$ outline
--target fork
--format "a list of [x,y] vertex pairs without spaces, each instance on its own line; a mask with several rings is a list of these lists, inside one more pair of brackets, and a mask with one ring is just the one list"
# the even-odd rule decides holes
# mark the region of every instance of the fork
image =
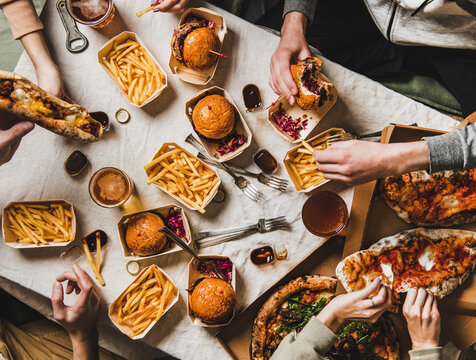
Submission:
[[[245,233],[249,231],[254,231],[256,230],[262,233],[278,229],[288,225],[287,221],[285,216],[281,216],[276,218],[264,219],[266,218],[259,219],[258,223],[250,225],[241,226],[233,228],[217,230],[203,231],[197,232],[195,235],[195,240],[201,240],[205,238],[220,235],[224,235],[240,233]],[[215,241],[214,239],[209,241]]]
[[367,138],[372,137],[381,136],[382,131],[361,135],[359,135],[352,133],[348,133],[338,134],[330,136],[323,141],[323,143],[330,144],[340,141],[345,141],[349,140]]
[[[263,193],[245,178],[242,176],[238,176],[232,172],[229,168],[218,162],[215,164],[227,172],[231,176],[233,177],[236,186],[248,197],[252,200],[256,202],[261,202],[264,197]],[[197,154],[197,158],[204,161],[209,158],[200,152]]]
[[235,165],[229,164],[223,164],[205,154],[206,151],[196,138],[189,134],[185,141],[190,144],[207,157],[207,160],[202,160],[211,165],[218,166],[224,166],[229,168],[236,173],[253,177],[257,179],[261,183],[265,185],[280,191],[285,192],[287,189],[289,183],[288,180],[273,175],[271,176],[267,176],[263,173],[254,173],[243,169]]

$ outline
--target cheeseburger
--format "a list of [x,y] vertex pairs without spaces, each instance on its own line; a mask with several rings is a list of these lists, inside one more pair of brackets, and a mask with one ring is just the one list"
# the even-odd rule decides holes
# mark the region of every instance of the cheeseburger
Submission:
[[217,62],[218,56],[210,51],[219,52],[221,43],[213,29],[215,25],[213,22],[198,18],[191,18],[190,21],[186,22],[179,27],[174,32],[171,44],[172,48],[172,52],[177,61],[191,69],[196,70],[205,70],[210,68]]
[[164,223],[160,216],[151,212],[146,212],[133,216],[128,223],[125,236],[127,245],[132,252],[140,256],[146,256],[158,254],[164,249],[167,243],[167,239],[165,235],[157,230],[164,226]]
[[190,298],[190,307],[195,316],[199,318],[204,322],[211,324],[222,324],[227,322],[232,318],[236,302],[236,296],[234,291],[230,284],[224,280],[213,278],[205,278],[196,285]]
[[322,64],[322,60],[316,57],[309,57],[304,60],[300,61],[296,64],[291,65],[291,73],[298,87],[298,94],[295,96],[298,106],[304,110],[316,110],[327,102],[332,101],[337,94],[335,87],[321,72]]
[[235,107],[224,97],[216,94],[207,96],[201,99],[194,107],[192,115],[192,121],[197,132],[208,139],[217,140],[221,139],[229,135],[233,130],[235,122]]

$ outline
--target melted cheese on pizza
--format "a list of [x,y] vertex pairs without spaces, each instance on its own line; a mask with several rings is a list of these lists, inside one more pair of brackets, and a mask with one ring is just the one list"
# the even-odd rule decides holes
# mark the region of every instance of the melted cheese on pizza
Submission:
[[382,276],[385,283],[393,285],[395,293],[405,292],[414,287],[430,288],[441,285],[444,281],[462,277],[465,272],[472,271],[476,261],[476,246],[472,237],[467,239],[449,236],[439,241],[435,241],[419,233],[411,242],[403,245],[392,246],[380,251],[368,250],[360,252],[360,261],[354,258],[345,261],[343,271],[348,274],[347,285],[354,290],[362,289],[377,277]]
[[430,175],[423,171],[409,173],[399,176],[393,176],[385,178],[382,185],[383,197],[387,202],[405,222],[420,224],[432,224],[436,225],[453,215],[470,211],[476,211],[476,169],[458,172],[448,171],[437,173]]

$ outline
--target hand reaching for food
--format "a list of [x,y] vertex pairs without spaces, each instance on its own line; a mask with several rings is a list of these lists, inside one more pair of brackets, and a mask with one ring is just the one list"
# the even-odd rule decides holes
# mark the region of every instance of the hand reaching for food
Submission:
[[437,306],[437,301],[431,292],[422,288],[418,289],[413,288],[408,291],[406,297],[403,307],[403,313],[407,322],[409,332],[412,342],[412,349],[415,350],[438,347],[441,326],[440,321],[440,315]]
[[[97,313],[101,297],[101,291],[91,278],[85,271],[75,264],[72,268],[73,271],[67,271],[57,277],[53,287],[51,300],[55,319],[63,326],[70,335],[73,345],[73,353],[88,354],[91,356],[79,357],[77,358],[93,359],[97,357],[97,336],[96,323]],[[64,305],[64,298],[63,287],[61,282],[67,281],[66,294],[71,294],[74,290],[78,296],[76,302],[71,306]]]
[[153,4],[154,8],[163,12],[175,13],[182,12],[186,9],[189,0],[155,0]]
[[290,12],[286,14],[281,32],[281,40],[276,50],[271,58],[270,69],[271,73],[269,83],[274,92],[280,95],[286,97],[290,105],[294,105],[295,101],[294,95],[297,95],[298,89],[290,70],[291,63],[297,60],[301,60],[311,56],[310,50],[304,35],[307,19],[305,15],[299,12]]
[[21,121],[10,114],[1,112],[0,115],[0,166],[9,161],[10,161],[20,144],[22,138],[31,131],[33,130],[34,126],[33,122],[25,121]]
[[38,86],[44,90],[48,93],[57,97],[65,101],[71,103],[75,102],[65,93],[62,79],[61,74],[58,67],[54,64],[53,66],[38,67],[36,72],[37,76],[37,80]]
[[[381,315],[392,306],[392,293],[390,288],[382,283],[379,276],[370,285],[364,289],[338,296],[329,302],[319,314],[317,318],[329,328],[334,333],[338,330],[340,326],[349,321],[363,321],[375,323]],[[376,296],[370,297],[375,291],[379,291]]]
[[393,175],[399,175],[411,171],[427,169],[429,161],[429,155],[427,146],[424,141],[420,141],[409,143],[384,144],[367,141],[352,140],[334,143],[324,150],[315,150],[314,155],[317,162],[318,169],[323,172],[323,177],[330,180],[336,180],[352,186],[388,176]]

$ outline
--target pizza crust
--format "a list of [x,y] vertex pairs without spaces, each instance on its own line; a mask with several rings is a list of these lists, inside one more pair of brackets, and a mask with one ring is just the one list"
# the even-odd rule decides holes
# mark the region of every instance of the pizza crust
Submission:
[[35,92],[39,93],[40,97],[53,103],[61,108],[66,109],[75,114],[79,114],[84,117],[87,121],[95,124],[97,130],[95,135],[82,130],[66,120],[61,120],[50,118],[18,104],[11,100],[0,97],[0,111],[8,112],[22,119],[33,122],[59,135],[66,136],[74,139],[91,142],[96,141],[102,136],[103,132],[101,124],[92,118],[85,109],[78,105],[68,103],[58,98],[48,94],[43,90],[25,78],[17,74],[0,70],[0,79],[10,80],[22,84],[25,88],[33,90]]
[[275,308],[279,306],[285,301],[287,296],[305,289],[314,290],[320,290],[323,292],[334,294],[337,286],[337,279],[331,277],[315,275],[307,275],[295,279],[284,285],[271,295],[261,308],[258,313],[253,325],[251,338],[252,338],[250,350],[251,360],[263,360],[264,344],[266,337],[266,327],[269,315],[272,313]]
[[[388,248],[410,244],[418,240],[419,236],[425,236],[437,242],[448,237],[471,238],[472,240],[466,247],[472,255],[476,252],[476,233],[471,231],[447,229],[434,229],[416,228],[418,229],[409,230],[381,239],[367,250],[363,250],[350,255],[337,264],[336,273],[337,277],[347,292],[351,292],[355,290],[352,285],[353,281],[352,276],[352,271],[365,272],[362,258],[366,256],[377,256]],[[467,279],[476,266],[476,261],[474,261],[471,268],[466,271],[459,277],[447,279],[439,284],[429,288],[436,298],[440,299],[451,293]],[[366,281],[365,286],[369,285],[376,277],[363,277]],[[403,293],[408,291],[411,287],[398,291]]]

